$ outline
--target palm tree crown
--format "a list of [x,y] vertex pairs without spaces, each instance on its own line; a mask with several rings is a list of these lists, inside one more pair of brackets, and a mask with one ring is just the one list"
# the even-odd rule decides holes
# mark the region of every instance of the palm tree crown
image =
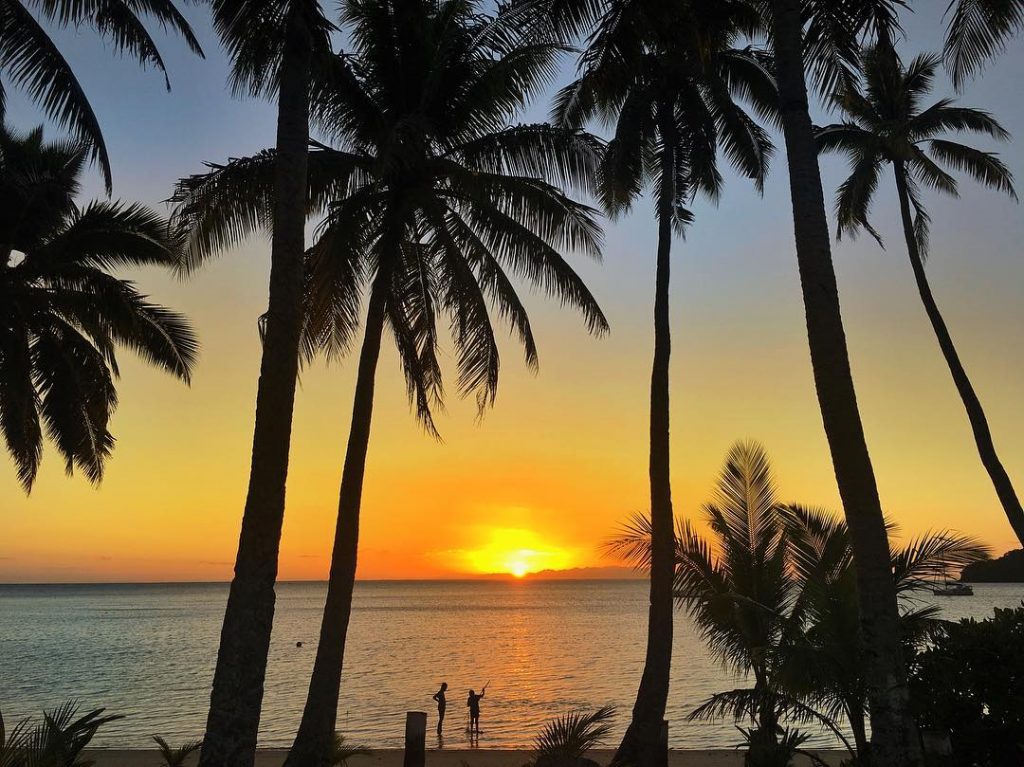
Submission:
[[[527,280],[582,311],[590,331],[603,332],[608,326],[592,295],[561,254],[563,249],[599,254],[601,234],[592,209],[565,196],[559,185],[594,190],[600,143],[582,132],[543,125],[509,125],[516,112],[548,77],[560,46],[547,42],[524,44],[505,17],[481,17],[474,1],[450,0],[431,9],[432,3],[349,2],[342,23],[352,33],[353,51],[332,57],[329,71],[317,74],[311,110],[326,139],[314,142],[309,155],[309,212],[322,218],[307,258],[307,320],[303,331],[306,358],[322,351],[333,357],[348,348],[361,321],[360,303],[369,283],[384,299],[386,322],[393,333],[419,416],[432,431],[431,405],[441,397],[438,317],[448,314],[457,355],[459,389],[491,404],[496,393],[499,359],[488,308],[490,302],[520,338],[529,365],[536,365],[537,346],[514,280]],[[268,220],[274,152],[269,150],[181,181],[175,200],[192,233],[192,253],[247,235]]]
[[958,196],[958,181],[942,166],[969,174],[976,182],[1016,197],[1011,173],[997,155],[942,137],[950,133],[972,132],[1005,141],[1010,136],[990,114],[981,110],[959,106],[949,99],[941,99],[926,107],[923,102],[932,87],[941,58],[922,53],[904,68],[890,50],[870,49],[863,54],[863,83],[849,81],[832,99],[833,104],[847,119],[841,123],[830,125],[816,131],[819,150],[840,152],[849,158],[851,173],[838,190],[836,205],[839,233],[853,233],[862,228],[881,241],[867,217],[885,164],[900,164],[906,168],[908,193],[915,212],[915,229],[923,257],[927,250],[928,216],[922,200],[922,185],[940,193]]
[[[679,604],[687,610],[711,651],[733,672],[751,678],[752,686],[717,693],[691,711],[691,720],[729,715],[753,721],[756,729],[745,731],[752,747],[776,744],[784,721],[797,723],[812,720],[827,727],[846,742],[838,723],[845,718],[854,734],[854,743],[845,743],[852,752],[866,753],[867,692],[851,538],[846,523],[826,510],[780,502],[767,451],[757,443],[746,441],[730,448],[711,503],[705,504],[702,518],[710,533],[705,536],[692,524],[679,518],[676,525],[675,593]],[[922,605],[914,596],[954,570],[987,557],[987,549],[976,541],[947,531],[925,533],[890,551],[889,567],[900,602],[900,630],[905,645],[919,644],[938,623],[938,607]],[[651,532],[649,519],[640,515],[629,521],[608,548],[639,568],[649,567]]]
[[[579,63],[580,77],[558,93],[553,111],[557,123],[577,128],[595,120],[613,129],[602,166],[602,202],[611,215],[625,214],[644,187],[655,189],[659,197],[668,194],[673,225],[679,230],[692,219],[685,207],[698,193],[717,201],[723,180],[718,167],[719,146],[739,173],[754,180],[759,189],[765,177],[772,148],[766,133],[738,102],[747,101],[759,115],[772,116],[777,112],[777,94],[763,55],[753,49],[735,47],[740,37],[758,28],[759,18],[745,2],[714,3],[691,0],[667,7],[659,3],[631,2],[619,13],[609,11],[600,18]],[[669,156],[671,173],[663,174],[660,161]],[[688,29],[685,35],[670,30]]]
[[40,128],[24,136],[0,130],[0,334],[0,428],[26,491],[32,487],[41,460],[44,434],[49,437],[65,460],[69,475],[77,466],[92,482],[98,482],[115,441],[107,426],[116,403],[117,346],[129,348],[151,363],[188,383],[199,346],[188,323],[181,315],[148,301],[132,283],[111,275],[111,269],[149,265],[178,267],[181,242],[157,214],[139,205],[105,201],[79,206],[74,200],[90,150],[86,142],[45,143]]

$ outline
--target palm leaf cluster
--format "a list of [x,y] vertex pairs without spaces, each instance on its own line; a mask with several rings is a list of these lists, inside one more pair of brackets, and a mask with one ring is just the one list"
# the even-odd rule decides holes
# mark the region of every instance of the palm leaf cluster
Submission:
[[[498,384],[499,352],[491,321],[492,313],[505,320],[522,345],[528,364],[537,365],[537,347],[517,283],[531,284],[582,312],[589,330],[603,333],[608,325],[595,299],[561,254],[575,250],[598,257],[602,236],[593,209],[566,196],[564,186],[593,191],[600,155],[600,142],[580,131],[513,123],[514,115],[539,88],[550,81],[561,46],[542,39],[526,44],[510,10],[488,18],[471,1],[453,0],[441,4],[414,3],[404,8],[376,2],[346,3],[341,26],[352,35],[352,50],[334,56],[314,86],[311,113],[324,138],[310,146],[308,210],[319,222],[307,258],[307,310],[302,347],[307,359],[321,352],[334,356],[347,351],[362,320],[365,295],[375,296],[398,349],[416,412],[430,432],[434,430],[432,413],[443,397],[438,319],[447,315],[457,363],[459,392],[476,396],[481,406],[493,403]],[[273,150],[268,150],[181,181],[175,196],[179,216],[191,233],[189,249],[196,259],[267,227],[272,204]]]
[[923,201],[923,188],[958,197],[959,185],[948,169],[966,173],[978,183],[1016,197],[1011,172],[997,155],[948,139],[945,134],[970,132],[1003,142],[1010,136],[989,112],[960,106],[947,97],[925,106],[924,99],[933,88],[940,61],[938,55],[920,54],[904,67],[890,49],[872,48],[863,53],[859,78],[848,80],[832,98],[832,106],[847,119],[816,131],[820,152],[839,152],[848,158],[851,173],[838,189],[836,207],[839,235],[865,229],[881,243],[880,237],[869,221],[869,213],[885,165],[898,164],[905,168],[909,198],[915,213],[914,230],[922,256],[927,253],[929,217]]
[[94,761],[83,758],[83,753],[100,727],[124,717],[113,715],[104,715],[104,709],[96,709],[80,715],[78,702],[71,700],[51,711],[44,712],[41,722],[34,724],[29,720],[20,721],[10,732],[6,731],[2,715],[0,715],[0,767],[91,767]]
[[198,352],[198,342],[184,317],[151,301],[130,282],[114,277],[113,270],[154,265],[174,269],[179,265],[180,239],[156,213],[140,205],[101,200],[80,207],[75,200],[90,148],[80,141],[46,143],[40,128],[24,136],[4,130],[0,131],[0,241],[6,244],[0,256],[0,428],[23,487],[30,490],[42,459],[44,437],[48,437],[62,456],[69,474],[77,467],[90,481],[98,482],[115,441],[108,424],[117,402],[118,346],[129,350],[187,383]]
[[202,741],[198,740],[189,741],[179,746],[171,746],[165,739],[160,736],[153,736],[153,740],[156,744],[162,761],[162,767],[184,767],[190,756],[201,748]]
[[584,760],[586,753],[600,745],[611,731],[610,721],[614,717],[615,708],[606,706],[593,711],[573,711],[556,718],[546,723],[536,738],[534,747],[535,757],[531,764],[535,767],[577,767]]
[[[765,738],[776,745],[785,735],[784,723],[814,722],[831,730],[853,753],[866,747],[867,694],[852,547],[845,521],[827,511],[779,502],[767,452],[756,443],[739,443],[730,450],[712,502],[704,506],[703,516],[710,533],[702,536],[694,525],[680,520],[677,525],[676,598],[690,616],[708,647],[728,670],[750,678],[754,685],[718,693],[694,709],[690,718],[734,717],[754,722],[748,733],[751,745]],[[901,638],[909,648],[927,638],[938,624],[936,607],[922,606],[916,595],[964,566],[988,556],[987,549],[974,539],[944,531],[923,534],[892,550],[891,569],[901,601]],[[646,567],[650,538],[648,522],[642,517],[634,517],[607,547],[640,568]],[[854,743],[847,743],[839,723],[845,721],[854,733]]]
[[594,122],[613,131],[601,163],[601,197],[604,208],[613,216],[628,213],[634,201],[645,190],[651,190],[667,211],[678,233],[693,219],[687,205],[699,194],[715,202],[720,196],[723,180],[718,165],[720,150],[740,174],[753,180],[760,190],[773,149],[766,132],[742,104],[762,117],[773,118],[777,110],[777,96],[767,54],[739,43],[758,28],[757,12],[746,3],[697,0],[670,4],[633,0],[612,5],[597,21],[578,63],[579,77],[556,95],[552,111],[555,122],[575,128]]

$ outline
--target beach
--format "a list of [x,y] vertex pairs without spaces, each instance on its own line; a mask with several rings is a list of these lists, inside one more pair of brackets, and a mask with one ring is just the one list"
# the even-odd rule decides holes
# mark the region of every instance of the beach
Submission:
[[[529,749],[502,750],[480,749],[427,750],[426,762],[429,767],[521,767],[532,759],[532,753]],[[728,749],[698,750],[673,750],[669,750],[669,767],[741,767],[744,755],[743,751]],[[95,767],[158,767],[161,763],[158,752],[153,750],[129,750],[99,749],[86,752],[87,759],[95,760]],[[349,760],[348,767],[402,767],[403,751],[399,749],[386,749],[373,752],[370,756],[355,757]],[[281,767],[287,752],[282,749],[258,750],[254,767]],[[839,765],[845,751],[814,751],[817,756],[830,765]],[[602,749],[591,752],[587,756],[600,764],[609,764],[614,751]],[[812,764],[808,757],[800,756],[794,763],[800,767]]]

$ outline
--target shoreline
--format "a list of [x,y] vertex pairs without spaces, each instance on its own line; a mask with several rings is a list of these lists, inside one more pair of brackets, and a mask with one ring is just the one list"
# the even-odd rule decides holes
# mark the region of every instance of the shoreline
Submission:
[[[532,759],[532,749],[477,749],[427,749],[426,762],[429,767],[522,767]],[[668,767],[742,767],[744,752],[736,749],[677,750],[669,749]],[[114,749],[87,749],[83,755],[95,761],[95,767],[159,767],[161,761],[158,751],[149,749],[130,750]],[[368,756],[358,756],[349,760],[349,767],[402,767],[404,753],[402,749],[376,749]],[[283,749],[259,749],[256,756],[255,767],[280,767],[288,750]],[[815,754],[829,765],[839,765],[846,752],[837,750],[813,750]],[[596,749],[586,755],[601,764],[608,764],[614,752],[612,749]],[[810,764],[810,760],[799,756],[794,763],[800,767]],[[188,763],[189,767],[195,764],[195,756]]]

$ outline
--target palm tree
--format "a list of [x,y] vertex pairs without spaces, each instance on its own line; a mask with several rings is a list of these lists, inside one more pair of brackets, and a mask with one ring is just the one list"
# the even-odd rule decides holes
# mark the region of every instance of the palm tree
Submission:
[[82,759],[82,755],[99,728],[109,723],[124,718],[120,715],[105,715],[102,707],[79,716],[79,702],[71,700],[52,710],[43,712],[42,721],[34,724],[29,720],[23,720],[14,727],[10,733],[6,732],[2,715],[0,715],[0,767],[88,767],[92,762]]
[[1024,30],[1024,0],[951,0],[946,12],[949,16],[943,54],[946,66],[957,90],[963,86],[967,78],[1004,49],[1008,39]]
[[[756,443],[738,443],[729,451],[713,502],[704,506],[704,518],[711,535],[703,538],[689,522],[677,520],[675,596],[692,618],[709,648],[732,672],[752,678],[753,686],[716,693],[692,711],[689,719],[705,719],[728,715],[754,722],[746,732],[750,765],[775,764],[778,754],[793,753],[805,737],[782,727],[782,722],[814,722],[829,729],[857,757],[868,758],[865,716],[867,701],[863,664],[864,646],[858,627],[858,605],[850,535],[845,524],[827,511],[780,502],[766,451]],[[917,644],[938,626],[936,607],[918,605],[915,594],[932,586],[935,578],[987,556],[985,548],[973,540],[941,531],[922,535],[892,552],[889,568],[901,599],[900,636],[907,645]],[[647,517],[634,517],[608,548],[641,569],[649,566],[651,530]],[[855,738],[850,745],[837,722],[845,718]]]
[[[278,108],[275,163],[270,167],[269,207],[259,223],[270,229],[271,243],[268,308],[261,325],[263,345],[256,404],[249,479],[234,572],[224,618],[200,763],[201,767],[248,767],[254,760],[275,602],[274,592],[283,519],[301,324],[310,92],[315,63],[329,52],[329,26],[316,0],[212,0],[215,29],[233,61],[231,80],[234,91],[276,99]],[[189,229],[188,256],[191,269],[246,237],[253,228],[195,226],[185,217],[181,220]]]
[[196,740],[187,742],[180,746],[176,747],[171,746],[165,739],[159,736],[153,736],[153,740],[156,744],[162,761],[161,767],[184,767],[190,756],[201,748],[201,741]]
[[958,106],[946,98],[926,107],[922,103],[933,83],[940,61],[939,56],[919,55],[905,68],[892,52],[874,49],[863,56],[863,85],[850,80],[835,96],[833,102],[846,118],[842,123],[830,125],[816,132],[819,150],[840,152],[850,160],[851,174],[838,190],[836,204],[839,235],[865,229],[881,244],[881,239],[867,219],[883,166],[892,164],[908,253],[922,302],[970,421],[979,454],[1017,538],[1024,544],[1024,509],[996,452],[985,413],[964,368],[929,285],[924,263],[927,254],[929,218],[922,198],[922,185],[952,196],[958,196],[958,184],[941,165],[967,172],[976,182],[1016,197],[1010,171],[995,155],[941,137],[951,132],[975,132],[1003,141],[1010,137],[994,118],[984,111]]
[[920,749],[909,707],[905,664],[899,638],[897,595],[889,572],[889,546],[880,499],[858,407],[842,319],[805,75],[809,69],[821,91],[829,92],[856,67],[862,37],[871,33],[883,40],[891,39],[896,23],[897,0],[874,0],[851,3],[839,0],[805,3],[800,0],[771,0],[769,22],[787,156],[796,249],[815,386],[839,490],[851,536],[857,575],[861,625],[869,674],[873,758],[880,764],[902,767],[920,764]]
[[[749,713],[755,725],[750,732],[751,750],[776,748],[785,700],[779,678],[779,649],[788,636],[795,585],[788,566],[788,550],[785,532],[785,507],[778,501],[766,452],[756,443],[739,443],[730,450],[720,476],[714,500],[703,507],[703,516],[712,533],[712,540],[703,539],[689,521],[677,520],[674,572],[674,597],[686,608],[702,638],[717,658],[736,674],[752,674],[755,687],[717,695],[693,712],[699,718],[725,710]],[[651,530],[646,518],[638,515],[625,526],[621,536],[609,543],[609,549],[641,567],[646,567]]]
[[[500,362],[487,305],[489,299],[523,343],[528,364],[536,365],[536,348],[528,318],[508,273],[534,283],[583,312],[591,332],[603,332],[608,324],[590,293],[560,254],[560,249],[599,253],[600,233],[592,209],[568,199],[555,184],[590,189],[597,170],[599,143],[582,134],[544,125],[508,126],[518,109],[548,78],[561,47],[543,40],[525,41],[513,9],[488,18],[474,0],[384,2],[355,0],[343,6],[343,24],[354,49],[334,57],[314,86],[314,116],[333,146],[317,143],[309,158],[309,212],[326,215],[308,256],[306,321],[302,345],[308,354],[343,352],[359,328],[361,293],[369,291],[348,444],[342,476],[337,526],[327,598],[309,694],[289,764],[324,764],[333,737],[356,566],[362,486],[370,433],[377,362],[385,326],[391,329],[418,416],[427,430],[433,432],[432,408],[443,396],[437,321],[442,313],[450,317],[462,393],[476,395],[481,408],[494,402]],[[197,231],[241,231],[264,219],[271,196],[266,181],[276,154],[267,151],[182,182],[177,198]]]
[[110,274],[113,269],[151,265],[179,267],[181,239],[172,232],[166,220],[141,205],[99,200],[80,207],[75,200],[91,148],[85,141],[45,142],[41,127],[23,136],[0,126],[0,429],[26,493],[32,488],[42,457],[44,435],[49,438],[65,461],[69,476],[77,467],[91,482],[98,483],[115,442],[108,423],[117,402],[117,347],[125,348],[188,383],[199,346],[188,322],[178,314],[149,301],[132,283]]
[[614,761],[651,766],[667,758],[662,730],[669,685],[673,631],[672,579],[674,542],[670,474],[669,411],[670,316],[669,281],[673,233],[680,233],[693,219],[686,207],[698,194],[716,201],[723,181],[716,164],[719,144],[734,167],[761,187],[772,148],[766,134],[734,100],[743,97],[762,112],[771,113],[775,103],[774,84],[757,53],[733,47],[740,33],[755,26],[757,18],[744,4],[695,1],[667,4],[640,1],[610,2],[598,20],[579,63],[579,78],[559,92],[553,113],[560,124],[578,128],[597,118],[614,131],[605,153],[601,172],[603,205],[612,216],[624,215],[645,187],[655,193],[658,228],[654,317],[655,337],[650,396],[650,503],[653,537],[648,635],[645,665],[630,723]]
[[[180,34],[193,52],[202,57],[203,52],[189,25],[170,0],[151,0],[141,3],[124,0],[0,0],[0,75],[25,91],[32,100],[41,106],[48,116],[88,146],[92,158],[98,160],[109,195],[112,182],[108,153],[99,124],[85,93],[69,65],[38,19],[37,14],[60,28],[90,26],[114,44],[115,49],[133,56],[143,65],[155,66],[163,73],[168,91],[170,84],[159,50],[139,17],[143,15],[154,18],[164,30],[170,29]],[[4,119],[5,89],[0,80],[0,121]]]
[[597,764],[586,757],[587,753],[601,744],[611,730],[610,721],[615,712],[615,708],[606,706],[593,711],[572,711],[545,723],[535,740],[535,758],[527,763],[527,767],[593,767]]

